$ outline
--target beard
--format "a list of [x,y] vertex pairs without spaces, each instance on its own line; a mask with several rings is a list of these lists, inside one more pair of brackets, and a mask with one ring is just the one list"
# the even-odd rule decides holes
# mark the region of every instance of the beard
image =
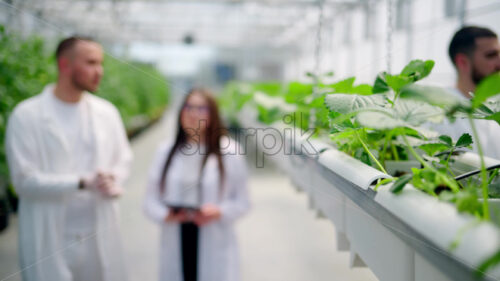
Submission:
[[474,64],[472,70],[471,76],[472,74],[472,79],[475,85],[477,86],[483,79],[489,75],[490,74],[484,74],[478,70],[478,69]]
[[98,86],[98,84],[94,86],[92,83],[87,83],[81,79],[80,78],[81,76],[77,74],[79,73],[74,73],[72,76],[71,80],[74,87],[82,91],[94,92],[97,90]]

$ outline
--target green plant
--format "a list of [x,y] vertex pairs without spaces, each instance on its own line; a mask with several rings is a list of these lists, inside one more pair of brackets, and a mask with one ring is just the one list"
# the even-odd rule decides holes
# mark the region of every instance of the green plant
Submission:
[[[325,97],[325,105],[331,112],[330,116],[335,140],[339,143],[338,139],[339,133],[344,132],[341,136],[346,137],[351,131],[377,168],[386,173],[383,166],[386,160],[399,160],[408,159],[406,152],[405,145],[398,141],[399,136],[410,135],[414,137],[425,139],[427,135],[417,127],[429,120],[439,122],[442,118],[442,109],[423,103],[410,102],[398,99],[402,88],[427,76],[435,63],[431,61],[416,60],[411,62],[397,75],[391,75],[384,72],[378,75],[372,88],[372,93],[366,91],[361,94],[351,92],[347,94],[330,94]],[[355,132],[363,129],[366,135],[375,135],[380,139],[377,141],[363,140],[360,134]],[[377,160],[371,151],[381,151]],[[349,143],[357,144],[350,139]],[[352,154],[352,146],[350,149]]]
[[7,32],[4,27],[0,25],[0,66],[0,177],[8,178],[8,169],[6,161],[5,148],[4,144],[6,127],[8,118],[14,107],[21,101],[42,91],[43,87],[50,82],[54,80],[56,76],[55,61],[52,56],[48,56],[45,49],[45,43],[43,39],[35,36],[22,38],[18,35]]
[[129,132],[137,129],[147,124],[150,120],[158,118],[163,112],[169,100],[169,88],[165,77],[151,65],[142,63],[125,61],[106,55],[104,61],[103,65],[105,72],[101,83],[96,95],[100,96],[108,100],[116,106],[120,112],[126,128]]

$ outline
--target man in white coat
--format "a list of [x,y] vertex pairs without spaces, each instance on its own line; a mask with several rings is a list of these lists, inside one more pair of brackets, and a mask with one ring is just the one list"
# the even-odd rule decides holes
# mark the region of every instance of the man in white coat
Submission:
[[[457,72],[457,79],[455,87],[450,89],[450,92],[459,98],[466,100],[470,99],[478,84],[487,76],[500,70],[500,46],[497,35],[489,29],[483,27],[471,26],[466,26],[457,31],[454,35],[450,43],[448,52],[451,60]],[[500,128],[499,124],[491,120],[474,120],[479,134],[481,145],[486,156],[500,160]],[[457,119],[453,124],[446,123],[439,125],[432,127],[442,134],[447,134],[456,140],[464,133],[468,133],[472,136],[471,128],[467,119]],[[478,140],[474,139],[474,149],[477,153],[477,144]]]
[[13,184],[20,198],[19,213],[19,243],[20,263],[23,281],[119,281],[126,280],[118,226],[117,198],[121,193],[121,185],[127,174],[132,155],[119,113],[112,104],[89,93],[96,91],[103,73],[102,65],[103,51],[99,44],[87,38],[72,37],[61,41],[56,53],[59,76],[56,84],[47,86],[42,93],[20,103],[9,118],[6,139],[7,157]]

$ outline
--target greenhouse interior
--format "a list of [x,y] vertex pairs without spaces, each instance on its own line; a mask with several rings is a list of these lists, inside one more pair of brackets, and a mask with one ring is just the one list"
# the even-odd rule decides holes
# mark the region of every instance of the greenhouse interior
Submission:
[[500,280],[500,42],[500,0],[0,0],[0,281],[113,281],[117,280],[228,281],[374,280],[391,281]]

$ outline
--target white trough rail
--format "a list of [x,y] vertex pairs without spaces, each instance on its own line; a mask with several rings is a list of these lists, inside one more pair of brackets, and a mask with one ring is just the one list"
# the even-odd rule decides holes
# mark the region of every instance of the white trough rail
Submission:
[[[457,237],[459,230],[474,222],[474,218],[457,212],[455,207],[450,204],[439,201],[411,187],[407,187],[400,195],[393,195],[385,185],[375,193],[372,182],[388,176],[320,141],[310,142],[318,153],[303,153],[304,147],[301,142],[301,134],[296,131],[292,134],[282,132],[286,128],[281,124],[273,124],[273,128],[282,133],[276,135],[284,148],[278,153],[274,152],[266,159],[270,159],[289,175],[293,183],[301,190],[308,194],[312,207],[334,224],[337,234],[337,250],[351,252],[351,266],[368,266],[380,280],[389,281],[407,280],[411,281],[478,280],[474,269],[482,261],[500,247],[500,230],[490,223],[482,223],[465,232],[457,248],[451,251],[449,246]],[[242,127],[261,128],[269,127],[247,118],[241,118]],[[481,280],[500,280],[500,268],[498,266]],[[257,139],[258,147],[264,151],[270,147],[264,145],[266,136]]]

